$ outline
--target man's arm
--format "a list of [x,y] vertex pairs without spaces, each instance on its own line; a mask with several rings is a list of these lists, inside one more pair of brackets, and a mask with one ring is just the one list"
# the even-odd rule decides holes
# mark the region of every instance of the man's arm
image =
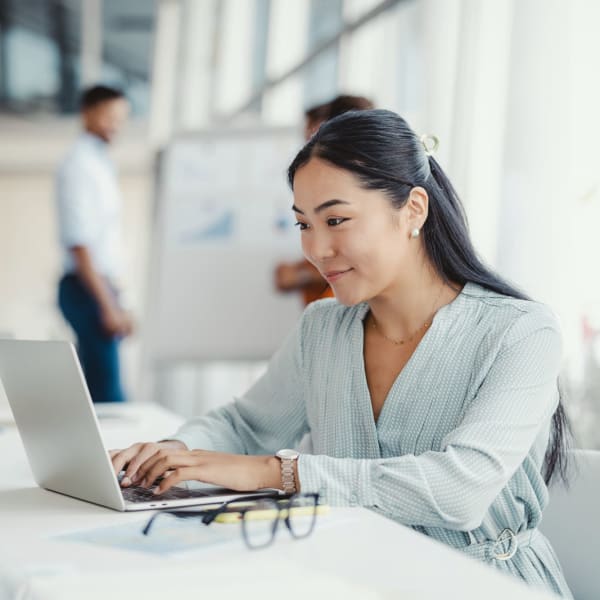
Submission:
[[115,298],[104,279],[95,269],[88,249],[84,246],[74,246],[70,250],[74,259],[77,273],[84,285],[96,300],[100,308],[101,318],[104,328],[109,335],[117,335],[124,336],[129,335],[132,331],[132,323],[128,314],[119,307]]
[[275,272],[275,284],[277,289],[284,292],[286,291],[310,289],[315,288],[317,292],[322,291],[327,284],[316,268],[306,260],[302,260],[294,263],[282,263],[277,266]]

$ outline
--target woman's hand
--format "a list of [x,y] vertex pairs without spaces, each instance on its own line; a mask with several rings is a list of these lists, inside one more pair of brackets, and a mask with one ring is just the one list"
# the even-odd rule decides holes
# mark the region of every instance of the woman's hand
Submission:
[[137,475],[133,482],[144,487],[151,487],[160,476],[164,477],[154,492],[160,495],[181,481],[196,480],[238,491],[251,491],[267,487],[280,489],[281,485],[281,469],[279,459],[273,456],[250,456],[200,450],[185,450],[168,447],[163,447],[151,455],[137,470]]
[[118,475],[127,466],[121,482],[121,487],[128,487],[133,483],[137,483],[141,478],[138,473],[139,467],[160,451],[164,449],[178,450],[181,451],[187,450],[187,446],[182,442],[175,440],[169,440],[160,442],[137,443],[123,450],[110,450],[109,452],[115,473]]

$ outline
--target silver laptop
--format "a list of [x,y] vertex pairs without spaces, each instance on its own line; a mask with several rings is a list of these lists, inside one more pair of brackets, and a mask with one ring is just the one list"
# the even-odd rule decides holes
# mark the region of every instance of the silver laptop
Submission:
[[190,489],[183,486],[176,486],[161,496],[153,496],[152,491],[144,488],[121,488],[102,440],[96,415],[74,347],[67,341],[31,341],[0,339],[0,377],[26,451],[36,483],[42,488],[121,511],[160,509],[225,502],[241,496],[274,494],[276,490],[266,490],[247,494],[207,485]]

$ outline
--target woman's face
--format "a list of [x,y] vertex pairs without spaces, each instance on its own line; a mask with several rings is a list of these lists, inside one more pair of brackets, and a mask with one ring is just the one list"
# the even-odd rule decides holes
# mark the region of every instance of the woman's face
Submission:
[[406,270],[407,261],[414,261],[420,241],[409,238],[413,227],[421,227],[427,216],[427,198],[425,193],[424,212],[415,209],[411,200],[415,187],[403,209],[394,209],[383,191],[364,189],[354,175],[317,158],[313,158],[297,171],[294,180],[294,208],[300,229],[304,255],[316,267],[331,286],[338,301],[345,305],[352,305],[378,297],[393,289]]

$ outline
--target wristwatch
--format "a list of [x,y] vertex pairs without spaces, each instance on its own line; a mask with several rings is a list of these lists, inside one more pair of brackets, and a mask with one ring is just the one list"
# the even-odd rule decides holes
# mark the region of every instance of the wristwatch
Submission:
[[287,494],[293,494],[297,491],[296,488],[294,468],[294,464],[300,455],[298,451],[290,449],[281,449],[274,455],[281,460],[281,470],[282,490]]

